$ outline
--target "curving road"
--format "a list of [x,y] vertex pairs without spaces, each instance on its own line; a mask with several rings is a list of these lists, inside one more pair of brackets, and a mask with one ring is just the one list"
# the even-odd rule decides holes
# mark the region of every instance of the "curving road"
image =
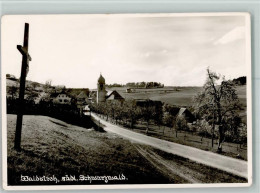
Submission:
[[221,155],[215,153],[202,150],[188,146],[183,145],[163,140],[138,133],[122,128],[117,125],[112,124],[102,119],[93,113],[92,112],[92,117],[98,121],[103,125],[104,130],[115,133],[127,139],[140,143],[152,146],[153,147],[172,154],[187,158],[193,161],[215,168],[225,171],[244,178],[248,179],[248,165],[247,161],[240,160]]

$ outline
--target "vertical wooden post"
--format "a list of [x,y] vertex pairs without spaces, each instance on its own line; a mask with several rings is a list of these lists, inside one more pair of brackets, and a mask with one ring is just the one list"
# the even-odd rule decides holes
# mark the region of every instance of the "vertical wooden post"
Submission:
[[15,137],[14,148],[18,151],[22,150],[21,149],[21,141],[22,123],[24,111],[24,102],[25,86],[27,70],[29,64],[28,64],[31,59],[28,52],[28,48],[29,30],[29,24],[27,23],[25,23],[24,38],[23,47],[19,45],[17,45],[17,49],[21,52],[22,56],[22,63],[20,81],[19,100],[18,107],[16,129]]

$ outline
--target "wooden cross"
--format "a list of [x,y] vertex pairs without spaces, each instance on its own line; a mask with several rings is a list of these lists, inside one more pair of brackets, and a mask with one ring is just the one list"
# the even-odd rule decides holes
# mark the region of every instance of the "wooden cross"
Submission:
[[17,45],[17,49],[19,50],[22,55],[22,63],[20,81],[19,100],[17,112],[17,117],[16,130],[15,137],[14,148],[18,151],[22,150],[21,149],[21,139],[22,123],[24,111],[24,98],[25,90],[26,76],[28,72],[29,66],[29,61],[31,61],[31,58],[28,52],[28,48],[29,30],[29,24],[25,22],[24,39],[23,46],[19,45]]

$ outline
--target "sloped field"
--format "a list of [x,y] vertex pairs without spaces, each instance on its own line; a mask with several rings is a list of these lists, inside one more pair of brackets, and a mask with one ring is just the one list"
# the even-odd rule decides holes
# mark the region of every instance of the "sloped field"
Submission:
[[[114,134],[104,132],[102,133],[93,130],[71,125],[53,118],[42,116],[24,116],[22,136],[22,152],[16,152],[13,148],[13,144],[16,120],[16,115],[8,115],[8,182],[10,185],[19,184],[55,184],[55,182],[20,182],[21,175],[26,176],[56,176],[59,180],[63,176],[68,175],[77,176],[81,175],[104,176],[102,175],[113,176],[124,175],[128,181],[109,181],[110,184],[131,183],[178,183],[178,178],[174,179],[168,179],[154,169],[145,158],[142,157],[131,143]],[[66,182],[59,181],[59,184],[90,184],[90,181]],[[105,184],[105,181],[92,181],[92,184]]]

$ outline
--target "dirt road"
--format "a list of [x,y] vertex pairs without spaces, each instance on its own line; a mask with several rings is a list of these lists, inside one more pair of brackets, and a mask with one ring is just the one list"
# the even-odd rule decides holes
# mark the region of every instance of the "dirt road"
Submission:
[[[208,166],[224,171],[228,172],[235,175],[248,179],[248,165],[247,161],[240,160],[221,155],[214,153],[205,151],[195,148],[175,143],[155,138],[131,131],[105,121],[93,113],[92,112],[92,116],[103,125],[106,131],[115,133],[123,137],[133,141],[140,142],[138,143],[149,145],[153,147],[172,154],[177,155]],[[155,156],[150,153],[146,153],[139,149],[138,151],[144,155],[150,155],[150,157]],[[163,164],[167,166],[167,163]]]
[[168,177],[174,179],[175,174],[176,175],[182,178],[188,182],[186,183],[204,183],[199,179],[202,179],[201,175],[196,171],[193,170],[173,160],[167,160],[160,156],[156,153],[154,151],[145,149],[140,146],[136,145],[136,148],[140,154],[144,157],[156,168],[162,173],[166,175],[168,175]]

